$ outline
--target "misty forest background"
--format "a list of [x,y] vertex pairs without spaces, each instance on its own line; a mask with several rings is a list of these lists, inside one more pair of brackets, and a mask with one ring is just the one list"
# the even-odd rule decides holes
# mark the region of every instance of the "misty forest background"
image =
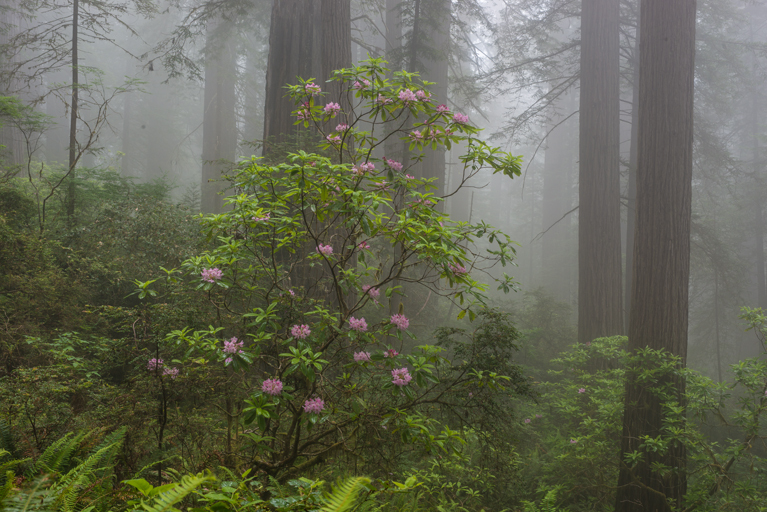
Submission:
[[[643,147],[640,123],[640,2],[636,0],[273,0],[159,1],[5,0],[0,5],[0,473],[0,510],[209,510],[763,510],[767,499],[765,428],[759,422],[767,409],[765,345],[767,296],[764,195],[767,177],[767,3],[751,0],[670,0],[668,29],[695,39],[689,97],[680,96],[667,144],[689,193],[668,182],[667,219],[682,219],[689,200],[689,225],[662,234],[671,245],[653,246],[635,216]],[[419,234],[454,221],[456,245],[413,249],[420,265],[408,266],[407,245],[400,239],[354,264],[403,267],[391,282],[373,272],[382,292],[380,302],[358,283],[316,286],[330,274],[318,274],[316,243],[269,249],[266,259],[286,273],[292,288],[275,279],[272,295],[258,295],[270,265],[250,287],[228,280],[234,271],[257,272],[237,250],[298,185],[290,154],[300,151],[319,154],[333,174],[336,164],[369,162],[397,177],[386,157],[402,162],[417,185],[399,185],[432,209]],[[337,98],[348,117],[354,97],[365,100],[363,77],[370,58],[386,60],[380,79],[432,93],[403,126],[367,128],[384,141],[360,161],[361,139],[339,151],[297,120],[295,111]],[[405,393],[387,383],[391,401],[376,399],[376,387],[328,355],[335,338],[323,327],[362,315],[383,329],[363,365],[394,370],[392,349],[416,378]],[[681,255],[659,280],[670,293],[635,306],[632,289],[635,245]],[[482,131],[462,131],[460,117],[443,118],[465,135],[449,144],[415,145],[398,141],[442,103]],[[468,171],[459,157],[472,148],[471,137],[520,157],[511,168],[486,162]],[[471,255],[494,246],[490,225],[514,239],[513,265],[480,267]],[[641,352],[631,338],[645,320],[659,317],[654,353]],[[253,202],[267,168],[285,171],[271,199]],[[657,411],[654,425],[633,436],[628,411]],[[290,330],[296,323],[324,333],[321,352]],[[479,282],[505,279],[512,276],[512,286],[490,286],[472,306],[463,303]],[[673,84],[692,58],[683,54],[659,80]],[[292,393],[273,402],[262,382],[270,376]],[[221,352],[232,336],[249,339],[251,353]],[[347,232],[313,211],[331,241]],[[330,134],[338,121],[317,110],[317,128]],[[297,221],[278,235],[285,241],[311,227]],[[293,89],[311,78],[328,98]],[[324,413],[309,411],[300,397],[325,399]],[[322,388],[335,378],[356,383],[343,392]],[[247,225],[232,220],[243,207],[255,213]],[[646,404],[634,390],[662,390]],[[643,0],[651,23],[660,0]],[[343,80],[328,81],[341,68],[356,69]],[[403,197],[386,199],[404,218]],[[396,315],[408,317],[409,327],[397,330]],[[226,276],[205,279],[214,266]],[[689,278],[683,264],[689,239]]]

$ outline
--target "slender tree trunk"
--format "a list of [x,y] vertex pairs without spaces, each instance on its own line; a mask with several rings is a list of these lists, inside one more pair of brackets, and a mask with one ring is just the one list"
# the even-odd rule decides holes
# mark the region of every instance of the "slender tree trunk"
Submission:
[[630,147],[628,174],[627,205],[626,240],[626,259],[624,289],[624,326],[628,329],[631,303],[633,258],[636,212],[636,178],[638,151],[638,129],[639,73],[639,31],[637,30],[633,55],[633,74],[632,101]]
[[78,88],[79,88],[78,63],[78,42],[79,0],[74,0],[73,5],[72,28],[72,89],[70,111],[69,149],[68,168],[69,177],[68,182],[67,207],[67,216],[70,226],[74,224],[74,220],[76,197],[76,186],[75,182],[76,176],[75,168],[77,163],[78,154],[77,147]]
[[[687,346],[689,266],[692,178],[693,105],[696,0],[642,0],[640,30],[639,145],[637,177],[636,228],[634,252],[632,303],[629,332],[629,348],[633,353],[642,348],[664,349],[686,360]],[[671,511],[671,502],[682,506],[686,490],[686,447],[682,444],[672,444],[666,452],[641,449],[644,436],[656,437],[663,434],[662,402],[658,394],[630,376],[627,382],[616,511]],[[683,406],[684,382],[669,375],[668,380]],[[626,455],[638,451],[644,457],[631,468],[625,463]],[[668,471],[655,471],[658,464],[668,467]]]
[[722,383],[723,379],[722,373],[721,352],[720,330],[719,319],[720,314],[719,305],[720,301],[719,296],[719,272],[715,267],[714,272],[715,289],[714,292],[714,306],[715,328],[715,341],[716,345],[717,367],[718,382]]
[[585,343],[599,337],[621,334],[623,327],[620,210],[619,141],[619,0],[583,0],[581,30],[580,168],[579,175],[579,275],[578,342]]
[[[19,166],[25,162],[25,151],[23,135],[14,126],[6,122],[0,129],[0,163],[12,166]],[[7,9],[0,10],[0,51],[4,51],[9,42],[18,32],[20,28],[21,20],[16,10],[16,2],[12,0],[7,0]],[[19,89],[12,76],[0,86],[0,94],[7,95],[14,94]],[[11,58],[6,60],[7,55],[0,54],[0,69],[5,74],[12,74],[16,62]]]
[[223,210],[223,198],[219,193],[225,189],[223,174],[228,168],[227,162],[233,162],[236,154],[237,137],[235,113],[235,65],[236,53],[234,49],[232,39],[227,32],[227,27],[218,20],[210,20],[208,27],[208,36],[206,55],[203,130],[201,201],[201,211],[208,213],[217,213]]

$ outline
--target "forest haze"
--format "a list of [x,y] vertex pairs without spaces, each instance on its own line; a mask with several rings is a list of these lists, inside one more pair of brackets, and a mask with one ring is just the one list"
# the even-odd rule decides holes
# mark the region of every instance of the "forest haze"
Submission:
[[767,270],[764,253],[767,146],[767,1],[761,0],[91,0],[1,0],[0,5],[0,512],[235,511],[763,511],[767,500]]

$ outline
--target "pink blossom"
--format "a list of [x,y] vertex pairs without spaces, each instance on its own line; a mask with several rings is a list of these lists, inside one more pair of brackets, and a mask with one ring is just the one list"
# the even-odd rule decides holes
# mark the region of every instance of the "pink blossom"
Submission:
[[389,185],[387,181],[385,180],[380,181],[382,182],[377,182],[376,185],[379,188],[383,191],[389,188]]
[[377,300],[380,295],[380,291],[378,288],[374,288],[369,285],[364,285],[362,288],[363,293],[367,293],[373,300]]
[[357,319],[351,316],[349,319],[350,329],[360,332],[366,332],[368,328],[367,324],[364,318]]
[[360,250],[367,250],[371,248],[371,246],[366,242],[368,241],[364,241],[357,245]]
[[380,104],[383,105],[387,105],[392,103],[392,99],[386,97],[382,94],[379,94],[376,101]]
[[219,280],[223,277],[223,273],[220,269],[216,268],[209,268],[211,269],[204,268],[201,273],[202,280],[210,283],[214,283],[215,281]]
[[337,103],[333,102],[331,102],[324,106],[324,111],[329,114],[333,117],[338,114],[341,110],[341,106]]
[[324,408],[324,402],[321,398],[317,397],[316,398],[310,399],[306,401],[303,407],[305,412],[317,414],[321,412]]
[[270,212],[266,212],[264,216],[260,217],[253,216],[252,219],[253,221],[257,222],[266,221],[270,220]]
[[370,162],[365,162],[367,163],[361,163],[359,167],[362,172],[370,172],[376,169],[374,163]]
[[353,358],[354,356],[354,361],[359,363],[364,362],[369,362],[371,359],[371,355],[369,352],[361,351],[359,352],[355,352]]
[[453,117],[453,121],[456,123],[463,124],[467,124],[469,119],[468,116],[460,113],[455,113]]
[[317,252],[327,257],[331,256],[333,254],[333,250],[332,246],[328,245],[319,244],[317,247]]
[[414,179],[414,176],[410,175],[411,174],[406,174],[406,178],[410,180]]
[[342,141],[341,137],[337,135],[336,136],[328,135],[327,134],[326,139],[330,144],[337,145],[341,143]]
[[531,423],[531,419],[527,418],[524,421],[524,423],[528,424]]
[[321,87],[311,82],[305,84],[305,91],[313,96],[318,95],[321,91]]
[[384,350],[383,356],[386,358],[393,358],[400,354],[394,349],[389,349],[385,351]]
[[283,383],[278,379],[265,379],[262,384],[262,392],[272,396],[278,396],[282,391],[283,387]]
[[409,324],[409,321],[404,315],[396,314],[391,316],[390,320],[392,324],[396,326],[400,330],[404,330],[408,328]]
[[356,80],[353,86],[355,89],[360,90],[367,88],[370,86],[370,81],[366,79],[362,78],[361,82]]
[[405,386],[413,379],[409,372],[408,368],[404,367],[405,368],[393,369],[392,372],[392,383],[397,386]]
[[299,120],[306,121],[307,121],[311,119],[311,114],[310,110],[306,109],[300,109],[296,112],[296,116]]
[[576,444],[578,441],[575,439],[571,439],[570,442],[572,444]]
[[291,329],[291,334],[294,338],[304,339],[312,333],[308,325],[293,325]]
[[147,365],[147,369],[151,371],[155,371],[163,367],[164,362],[163,359],[155,358],[153,358],[149,360]]
[[414,141],[421,141],[423,140],[423,136],[419,130],[413,130],[409,135],[410,138]]
[[422,90],[418,90],[415,94],[418,99],[419,100],[425,102],[429,102],[431,97],[432,96],[428,93]]
[[226,365],[227,365],[233,361],[233,358],[231,357],[227,357],[224,361]]
[[289,289],[288,291],[291,296],[291,297],[295,297],[296,295],[293,289]]
[[337,125],[335,130],[337,131],[335,132],[344,132],[348,130],[349,129],[349,125],[344,123],[340,123],[342,124]]
[[179,370],[180,369],[173,367],[175,368],[165,368],[163,371],[163,375],[167,375],[174,379],[178,376]]
[[398,95],[399,99],[407,104],[411,102],[417,101],[416,94],[412,90],[408,89],[402,89]]
[[462,265],[454,264],[449,264],[449,268],[451,272],[457,276],[463,276],[467,274],[468,272],[466,268]]
[[224,345],[223,352],[227,354],[231,354],[242,353],[242,349],[244,346],[244,342],[238,340],[236,337],[232,337],[229,341],[224,340]]
[[537,414],[536,413],[535,418],[538,419],[542,418],[542,415],[541,414]]
[[437,137],[439,134],[439,130],[435,128],[431,128],[428,133],[427,138],[432,141],[436,141]]
[[586,389],[584,388],[580,388],[578,391],[578,393],[585,393]]
[[402,171],[403,167],[403,166],[400,162],[389,159],[386,159],[384,156],[384,161],[389,167],[395,171],[400,172]]
[[442,113],[449,112],[449,108],[444,104],[441,104],[437,106],[436,110],[438,113]]

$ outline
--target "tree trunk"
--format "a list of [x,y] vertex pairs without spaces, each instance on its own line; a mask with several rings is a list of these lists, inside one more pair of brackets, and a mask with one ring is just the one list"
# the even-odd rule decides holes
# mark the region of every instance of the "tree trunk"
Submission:
[[619,133],[619,0],[584,0],[582,6],[581,40],[580,129],[579,212],[579,273],[578,342],[585,343],[599,337],[621,334],[623,324],[620,210]]
[[75,168],[78,159],[77,140],[78,90],[79,86],[78,67],[78,42],[79,0],[74,0],[73,5],[72,28],[72,88],[70,110],[69,148],[68,169],[69,176],[68,181],[67,204],[66,212],[70,226],[74,224],[74,217],[76,198],[76,186],[75,181],[76,177]]
[[[629,332],[629,349],[633,352],[643,348],[664,349],[686,360],[687,345],[693,122],[693,92],[696,0],[642,0],[640,30],[639,143],[637,176],[636,229],[634,253],[632,302]],[[643,436],[657,437],[662,433],[662,405],[659,397],[629,377],[626,389],[621,461],[616,506],[616,511],[671,511],[670,499],[677,505],[682,505],[686,489],[686,450],[683,444],[672,445],[666,452],[642,451],[644,458],[631,469],[625,463],[625,455],[639,451]],[[674,378],[671,382],[681,400],[685,382]],[[662,474],[651,469],[655,463],[669,466],[671,470]]]
[[233,162],[236,154],[237,137],[235,113],[235,65],[236,53],[232,39],[227,32],[227,27],[218,20],[209,20],[206,48],[206,58],[203,127],[201,210],[206,213],[220,213],[223,208],[223,197],[219,194],[225,187],[222,177],[224,172],[228,169],[227,162]]
[[634,241],[636,213],[636,176],[638,152],[638,112],[639,90],[639,31],[637,30],[633,55],[633,74],[630,148],[628,172],[627,205],[626,238],[626,258],[624,288],[624,324],[627,329],[629,322],[631,301]]
[[[25,154],[24,139],[19,130],[9,123],[5,122],[0,129],[0,163],[5,166],[19,166],[25,162]],[[6,0],[11,5],[6,5],[7,9],[0,10],[0,53],[19,31],[21,21],[20,17],[15,9],[15,2]],[[6,60],[6,56],[0,54],[0,68],[4,74],[11,72],[15,64],[15,60]],[[0,94],[11,95],[19,89],[10,77],[7,82],[3,84]]]

